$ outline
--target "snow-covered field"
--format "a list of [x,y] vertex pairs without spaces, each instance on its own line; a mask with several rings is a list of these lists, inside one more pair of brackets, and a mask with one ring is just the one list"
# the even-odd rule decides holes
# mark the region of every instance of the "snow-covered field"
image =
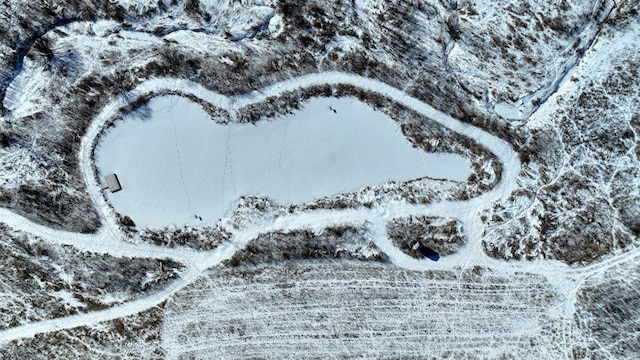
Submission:
[[299,111],[270,120],[262,120],[255,124],[219,125],[199,105],[179,96],[153,97],[147,108],[127,115],[99,141],[96,151],[96,164],[102,175],[116,172],[123,187],[122,191],[107,194],[115,210],[132,218],[137,225],[145,227],[162,227],[172,224],[213,224],[226,216],[242,195],[268,197],[281,204],[302,203],[344,192],[354,191],[368,185],[381,185],[388,180],[403,181],[426,176],[465,182],[470,173],[469,160],[455,154],[427,153],[412,146],[400,132],[398,126],[385,115],[352,98],[313,98]]
[[564,299],[556,294],[543,276],[521,273],[502,276],[480,268],[460,272],[448,271],[414,272],[383,264],[355,262],[292,262],[241,269],[214,268],[203,277],[175,295],[167,304],[162,336],[168,359],[205,359],[214,354],[220,358],[260,358],[277,359],[297,357],[292,354],[304,354],[304,358],[447,358],[498,358],[509,355],[518,358],[554,359],[564,356],[560,341],[563,318],[551,315]]

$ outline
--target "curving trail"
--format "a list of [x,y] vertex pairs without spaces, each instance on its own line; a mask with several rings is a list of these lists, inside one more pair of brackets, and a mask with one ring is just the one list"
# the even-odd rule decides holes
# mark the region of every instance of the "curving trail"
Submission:
[[336,72],[324,72],[305,75],[284,81],[250,93],[230,97],[208,90],[201,85],[187,80],[168,78],[159,78],[146,81],[128,93],[106,106],[90,125],[81,143],[80,158],[81,168],[91,196],[101,213],[102,221],[114,230],[119,228],[115,223],[115,219],[109,212],[109,206],[100,192],[98,181],[95,176],[92,160],[92,154],[95,142],[106,121],[115,117],[123,106],[145,94],[175,90],[198,97],[204,101],[233,113],[237,110],[252,104],[263,102],[265,99],[298,89],[314,86],[344,84],[381,94],[413,110],[418,112],[452,130],[473,139],[497,156],[503,168],[501,181],[491,190],[467,202],[464,210],[459,206],[453,204],[455,217],[474,216],[463,211],[469,209],[473,212],[483,204],[487,204],[509,194],[515,185],[515,180],[521,168],[518,155],[507,142],[476,127],[462,122],[383,82],[348,73]]
[[[96,234],[81,234],[55,230],[32,222],[5,209],[0,209],[0,216],[7,225],[40,238],[49,243],[71,245],[82,251],[106,254],[118,257],[168,258],[184,264],[186,270],[164,289],[147,297],[100,311],[33,323],[0,331],[0,343],[48,332],[101,322],[133,314],[156,306],[193,281],[207,269],[229,258],[258,234],[280,229],[294,229],[303,227],[318,229],[337,223],[368,223],[372,240],[398,266],[414,270],[437,269],[460,269],[474,264],[512,271],[542,272],[551,279],[566,283],[567,266],[556,262],[506,262],[490,258],[482,251],[481,242],[483,227],[477,211],[508,195],[516,186],[516,178],[520,171],[519,156],[508,143],[476,127],[464,123],[393,87],[379,81],[338,71],[311,74],[287,80],[254,92],[231,97],[210,91],[198,84],[186,80],[163,78],[148,80],[132,91],[113,101],[93,120],[81,142],[80,164],[89,193],[99,212],[103,226]],[[198,251],[187,249],[173,249],[146,244],[131,244],[121,230],[111,209],[101,192],[92,161],[92,155],[95,143],[106,122],[116,116],[127,103],[145,94],[173,90],[192,95],[230,112],[300,88],[328,84],[344,84],[381,94],[427,117],[456,132],[473,139],[497,156],[503,167],[502,178],[494,188],[474,198],[464,201],[449,201],[425,205],[413,205],[400,201],[369,209],[323,210],[284,216],[235,233],[229,241],[212,251]],[[463,222],[469,242],[461,251],[436,262],[414,259],[398,250],[386,237],[385,224],[390,218],[417,214],[448,216],[456,218]]]

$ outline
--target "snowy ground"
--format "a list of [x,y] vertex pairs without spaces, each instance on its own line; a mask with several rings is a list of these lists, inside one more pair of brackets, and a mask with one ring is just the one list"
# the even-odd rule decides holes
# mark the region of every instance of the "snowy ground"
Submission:
[[[170,259],[186,265],[180,276],[158,291],[111,308],[27,323],[0,331],[0,356],[18,340],[48,338],[53,344],[66,341],[60,334],[66,331],[75,333],[87,349],[101,330],[108,332],[118,318],[134,317],[147,311],[162,312],[154,326],[165,320],[162,333],[138,342],[137,349],[162,337],[164,352],[170,357],[210,358],[213,351],[227,352],[228,357],[292,356],[292,349],[299,349],[294,355],[326,357],[327,353],[342,355],[434,356],[468,358],[619,358],[637,358],[637,266],[640,248],[612,253],[589,266],[578,267],[540,257],[532,261],[505,261],[487,256],[482,247],[488,230],[482,211],[494,204],[510,204],[508,198],[519,186],[521,171],[528,173],[533,165],[521,164],[519,155],[505,139],[453,118],[399,89],[374,79],[340,72],[322,72],[290,78],[257,91],[227,97],[194,83],[170,77],[142,80],[136,89],[109,103],[86,131],[79,154],[82,175],[104,226],[95,234],[70,233],[35,224],[7,209],[0,209],[2,223],[53,246],[73,246],[76,250],[122,258]],[[149,93],[176,90],[196,97],[221,109],[237,109],[295,89],[324,84],[345,84],[385,96],[463,136],[467,136],[494,154],[504,169],[498,182],[493,187],[471,199],[416,204],[401,200],[359,208],[308,210],[259,218],[257,222],[235,228],[229,240],[210,252],[135,243],[120,227],[95,178],[92,155],[96,140],[104,125],[132,100]],[[265,233],[301,230],[318,233],[344,223],[362,225],[363,237],[386,255],[387,264],[339,262],[273,264],[231,269],[221,265]],[[437,262],[415,259],[400,251],[389,239],[385,225],[394,218],[416,215],[450,217],[460,221],[467,242],[457,253],[443,257]],[[537,88],[536,83],[523,85],[522,96],[502,102],[488,91],[488,106],[507,117],[524,120],[536,106],[537,97],[567,86],[566,72],[578,59],[568,38],[567,55],[557,61],[544,62],[550,69],[551,84],[530,96],[527,88]],[[464,70],[487,63],[476,59],[473,64],[465,64],[471,52],[451,43],[443,50],[453,65]],[[8,103],[16,113],[30,113],[30,107],[21,108],[29,92],[15,91]],[[115,337],[106,347],[105,357],[132,357],[130,351],[117,352],[125,340]],[[299,121],[279,126],[281,119],[255,126],[270,126],[288,134]],[[285,202],[297,200],[281,186],[268,194]],[[209,136],[241,132],[241,126],[230,125]],[[219,182],[227,189],[237,185],[238,173]],[[36,88],[40,80],[15,83],[19,90]],[[491,87],[500,88],[505,84],[480,76],[477,83],[493,82]],[[576,33],[596,36],[592,23]],[[284,134],[278,134],[279,147],[271,145],[272,150],[282,154]],[[510,80],[513,76],[490,63],[488,67]],[[220,141],[247,150],[231,136]],[[163,158],[179,159],[186,154],[172,151]],[[506,49],[507,45],[487,46],[479,44],[480,49]],[[217,125],[199,123],[207,128],[196,134],[206,134]],[[222,166],[223,177],[239,166]],[[629,43],[637,43],[637,31],[628,34]],[[556,201],[560,202],[576,192],[570,189]],[[516,210],[508,209],[505,219],[511,221]],[[596,3],[605,10],[612,5],[606,1]],[[579,51],[591,45],[586,40],[577,47]],[[28,269],[10,265],[30,277]],[[535,121],[547,121],[542,110]],[[336,102],[337,115],[343,114],[342,105]],[[522,62],[506,60],[511,66],[521,66]],[[550,238],[544,238],[534,246],[543,246]],[[396,131],[384,131],[385,136],[398,135]],[[146,129],[156,120],[139,124]],[[179,185],[184,177],[171,178]],[[512,90],[521,85],[516,77]],[[40,352],[56,358],[48,349]],[[202,145],[180,143],[200,149]],[[265,10],[262,19],[273,15]],[[198,107],[189,110],[201,115]],[[133,32],[122,35],[139,37]],[[610,51],[619,49],[605,44]],[[605,67],[609,57],[601,59]],[[514,228],[524,229],[514,222]]]
[[[178,279],[162,290],[148,297],[119,306],[86,314],[44,321],[17,327],[0,332],[0,341],[8,341],[36,334],[102,322],[133,314],[157,305],[198,278],[205,270],[233,256],[235,252],[263,233],[279,230],[290,230],[308,228],[315,231],[337,224],[370,223],[370,239],[398,266],[414,270],[437,269],[454,269],[470,263],[494,265],[496,261],[488,258],[480,249],[480,220],[477,211],[479,207],[509,193],[519,169],[519,163],[516,154],[506,142],[482,130],[463,123],[388,85],[375,80],[344,73],[329,72],[295,78],[259,91],[232,98],[212,92],[187,81],[175,79],[155,79],[146,82],[130,93],[108,105],[94,121],[83,139],[80,157],[85,181],[89,186],[91,196],[100,211],[104,224],[103,228],[95,235],[76,234],[60,231],[37,225],[7,210],[0,209],[4,221],[11,226],[40,237],[49,242],[76,246],[86,251],[109,254],[115,256],[132,256],[173,259],[185,265],[185,270]],[[91,153],[96,139],[104,126],[126,102],[150,91],[172,90],[186,91],[214,105],[229,108],[239,108],[295,89],[320,84],[347,84],[370,91],[380,93],[460,134],[470,136],[497,156],[500,162],[505,165],[500,181],[495,187],[472,199],[463,201],[448,201],[431,204],[411,204],[401,201],[392,202],[381,207],[337,210],[325,210],[295,213],[275,218],[268,218],[234,232],[230,240],[213,251],[199,252],[187,249],[173,249],[143,244],[136,245],[129,242],[129,238],[118,226],[112,212],[102,196],[93,170]],[[454,217],[462,221],[469,240],[463,250],[437,263],[412,258],[393,246],[387,237],[385,227],[387,219],[422,214]],[[555,276],[557,265],[552,262],[551,267]]]
[[549,315],[551,309],[561,306],[563,299],[556,294],[543,276],[523,273],[510,274],[508,278],[480,268],[463,272],[414,272],[383,264],[355,262],[317,262],[312,261],[261,266],[244,269],[214,268],[203,277],[175,295],[167,304],[163,329],[163,345],[169,359],[206,358],[209,353],[221,358],[290,358],[292,354],[304,354],[305,358],[414,358],[458,356],[465,358],[498,358],[503,355],[552,359],[564,355],[559,337],[563,318]]
[[[83,141],[82,159],[85,179],[91,186],[93,199],[102,211],[105,227],[95,235],[85,235],[63,232],[36,225],[25,219],[6,210],[1,211],[3,220],[11,226],[40,237],[45,241],[55,244],[67,244],[88,251],[116,256],[135,256],[173,259],[185,264],[186,268],[179,278],[163,289],[147,297],[108,309],[19,326],[0,332],[0,341],[4,342],[79,326],[88,326],[135,314],[155,306],[173,297],[202,276],[205,271],[230,258],[253,239],[265,232],[306,228],[317,230],[340,223],[367,223],[370,230],[368,235],[378,248],[385,253],[394,266],[415,271],[451,271],[455,273],[474,266],[500,270],[500,275],[509,279],[515,274],[525,272],[542,276],[539,285],[548,283],[550,296],[559,298],[543,317],[551,314],[564,324],[573,316],[576,289],[580,278],[618,262],[631,260],[640,255],[640,251],[634,251],[578,272],[554,261],[527,262],[506,262],[490,258],[481,250],[482,230],[479,209],[493,201],[501,199],[512,191],[520,166],[517,155],[508,144],[498,138],[468,124],[464,124],[389,86],[371,79],[340,73],[327,73],[295,78],[259,92],[231,99],[178,80],[164,79],[147,82],[132,94],[143,94],[150,89],[181,89],[188,88],[200,98],[217,105],[231,103],[242,106],[288,90],[320,83],[345,83],[380,93],[431,118],[452,130],[473,138],[495,154],[505,167],[500,182],[492,189],[474,198],[463,201],[453,201],[424,205],[395,202],[380,208],[335,210],[297,213],[261,222],[235,232],[230,240],[213,251],[199,252],[183,249],[169,249],[155,246],[129,243],[126,235],[121,232],[100,194],[91,166],[90,148],[106,121],[111,118],[123,104],[121,99],[108,106],[92,125]],[[451,216],[463,222],[468,242],[461,251],[435,262],[414,259],[403,253],[390,242],[386,235],[385,225],[388,219],[413,214]],[[495,329],[488,318],[477,318],[478,327],[486,326],[499,332],[520,331],[521,336],[515,338],[514,344],[522,343],[521,338],[548,344],[558,342],[555,334],[551,335],[534,323],[517,328],[519,312],[511,310],[512,302],[507,300],[504,304],[507,317],[517,320],[511,324],[516,330]],[[484,313],[477,308],[486,302],[481,297],[487,296],[484,290],[480,292],[458,292],[458,296],[470,296],[477,304],[464,300],[470,307],[468,316],[479,316]],[[446,295],[446,289],[464,285],[459,280],[442,285],[442,294]],[[554,347],[541,346],[541,354],[560,354]],[[186,326],[194,321],[194,317],[172,318]],[[532,296],[529,292],[521,293],[519,289],[514,295],[518,298]],[[392,318],[408,314],[395,312],[387,314]],[[453,311],[455,315],[465,317],[463,312]],[[561,338],[569,337],[562,328]],[[292,332],[299,325],[292,324]],[[135,95],[122,98],[136,99]],[[509,352],[508,347],[498,351]],[[335,301],[329,296],[325,301]],[[212,305],[208,301],[201,306]],[[171,348],[167,351],[183,351]]]
[[248,124],[221,125],[211,121],[210,117],[199,105],[179,96],[161,96],[150,100],[147,116],[137,112],[127,115],[99,141],[96,151],[96,164],[102,175],[116,172],[124,189],[107,196],[117,212],[131,217],[138,226],[160,228],[168,225],[203,224],[213,225],[226,216],[241,196],[268,197],[283,205],[308,202],[314,199],[357,190],[368,185],[381,185],[388,180],[404,181],[426,176],[465,182],[470,173],[469,161],[458,155],[428,153],[413,147],[399,131],[399,127],[385,115],[352,98],[313,98],[300,110],[270,121],[259,121],[256,125]]

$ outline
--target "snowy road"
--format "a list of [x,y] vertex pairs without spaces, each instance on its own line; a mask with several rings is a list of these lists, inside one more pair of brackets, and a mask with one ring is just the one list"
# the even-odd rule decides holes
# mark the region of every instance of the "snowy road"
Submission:
[[[230,257],[258,234],[280,229],[312,228],[319,229],[338,223],[367,223],[374,241],[397,266],[415,270],[436,269],[458,269],[479,265],[506,272],[525,271],[543,274],[553,283],[569,284],[564,288],[575,289],[575,276],[567,276],[569,268],[558,262],[505,262],[488,257],[482,250],[481,243],[483,228],[478,212],[498,200],[509,195],[515,187],[520,168],[519,156],[508,143],[478,128],[462,122],[382,82],[346,73],[328,72],[307,75],[291,79],[245,95],[229,97],[210,91],[195,83],[183,80],[166,78],[149,80],[110,104],[94,119],[81,143],[80,163],[90,195],[100,214],[103,226],[99,232],[91,235],[72,233],[52,229],[34,223],[5,209],[0,209],[0,217],[5,224],[53,244],[71,245],[80,250],[119,257],[166,258],[185,264],[186,270],[163,290],[145,298],[100,311],[33,323],[0,331],[0,343],[47,332],[87,325],[133,314],[156,306],[193,281],[207,269]],[[212,251],[204,252],[180,248],[172,249],[145,244],[132,244],[121,230],[113,213],[102,194],[94,172],[92,153],[97,138],[107,121],[113,118],[126,103],[124,99],[131,101],[147,93],[174,90],[193,95],[223,109],[235,110],[296,89],[325,84],[345,84],[381,94],[427,117],[456,132],[473,139],[497,156],[503,167],[501,180],[494,188],[474,198],[464,201],[446,202],[424,205],[414,205],[403,202],[396,202],[384,207],[340,210],[321,210],[280,217],[269,223],[260,223],[234,234],[231,240]],[[411,258],[395,247],[386,236],[385,225],[389,219],[413,214],[453,217],[463,222],[469,242],[460,252],[435,262]],[[565,311],[569,315],[571,305]]]

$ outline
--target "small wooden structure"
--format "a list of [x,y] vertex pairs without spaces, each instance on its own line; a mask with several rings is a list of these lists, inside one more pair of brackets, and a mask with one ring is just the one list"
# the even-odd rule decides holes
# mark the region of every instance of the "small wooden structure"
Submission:
[[121,190],[122,188],[120,183],[116,174],[110,174],[105,177],[105,181],[108,189],[113,193]]

